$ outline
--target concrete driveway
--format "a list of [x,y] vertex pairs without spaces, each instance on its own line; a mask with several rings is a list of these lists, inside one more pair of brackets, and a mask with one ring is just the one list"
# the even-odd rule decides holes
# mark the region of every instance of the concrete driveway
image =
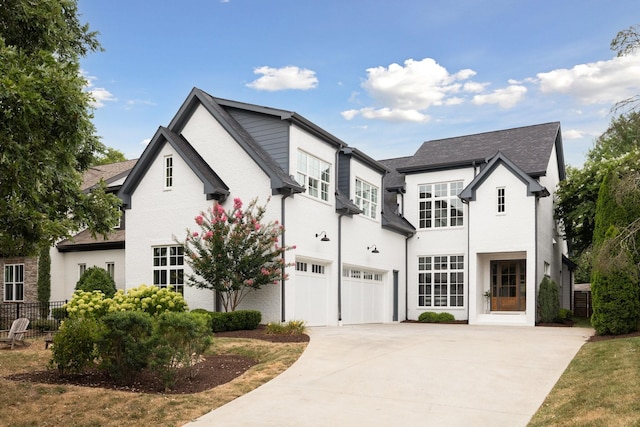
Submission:
[[319,328],[310,328],[311,342],[299,360],[288,370],[270,382],[192,422],[188,426],[366,426],[526,426],[562,373],[593,330],[580,328],[516,327],[422,324],[402,323]]

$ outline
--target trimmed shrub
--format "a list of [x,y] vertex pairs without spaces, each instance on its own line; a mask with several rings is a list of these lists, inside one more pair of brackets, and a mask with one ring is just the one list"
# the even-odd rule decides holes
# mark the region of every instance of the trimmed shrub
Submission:
[[213,332],[219,332],[239,330],[251,330],[256,328],[261,322],[261,312],[254,310],[240,310],[232,312],[210,312],[211,322],[211,327]]
[[71,301],[64,306],[65,309],[69,317],[91,318],[95,318],[97,319],[105,315],[108,311],[111,303],[111,299],[105,299],[104,292],[96,290],[91,292],[78,290],[74,292]]
[[154,323],[153,344],[153,351],[149,367],[160,376],[167,391],[176,384],[181,368],[185,368],[188,377],[193,378],[197,373],[196,365],[203,353],[208,349],[212,342],[209,315],[191,312],[165,312],[157,317]]
[[573,316],[573,312],[569,309],[561,308],[558,313],[557,319],[560,321],[564,321],[571,320]]
[[116,292],[115,282],[105,269],[95,266],[87,269],[80,278],[76,285],[75,289],[87,292],[97,291],[101,291],[105,296],[109,298],[113,297]]
[[51,367],[58,369],[61,374],[75,373],[79,373],[83,372],[85,368],[92,365],[97,355],[95,344],[101,333],[100,323],[92,318],[68,318],[61,325],[58,332],[54,335],[53,340],[52,357],[49,363]]
[[419,315],[418,320],[419,322],[428,323],[437,323],[438,321],[438,313],[434,312],[424,312]]
[[146,366],[152,350],[152,342],[151,338],[153,329],[151,316],[147,313],[132,311],[130,312],[115,312],[106,314],[102,319],[104,330],[97,343],[97,347],[101,360],[100,366],[108,372],[111,377],[119,381],[132,381],[138,372]]
[[291,320],[285,323],[268,323],[266,326],[266,333],[269,334],[292,335],[301,335],[305,333],[306,329],[306,322],[299,320]]
[[418,321],[424,323],[444,323],[451,322],[455,321],[455,316],[450,313],[446,312],[442,312],[438,313],[434,312],[424,312],[419,315]]
[[440,312],[442,313],[438,313],[437,320],[440,323],[452,322],[455,321],[455,317],[451,313],[445,312]]
[[558,315],[560,307],[559,306],[559,292],[557,284],[547,276],[545,276],[540,284],[538,296],[538,312],[541,322],[546,323],[551,323],[555,321]]

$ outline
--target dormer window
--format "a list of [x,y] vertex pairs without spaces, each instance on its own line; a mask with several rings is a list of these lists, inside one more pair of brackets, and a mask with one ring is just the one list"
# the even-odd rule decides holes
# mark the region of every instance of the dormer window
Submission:
[[355,204],[363,211],[363,215],[372,219],[377,219],[378,197],[378,188],[375,186],[357,178],[356,183]]
[[324,201],[329,201],[330,175],[331,164],[330,164],[302,151],[298,151],[297,174],[296,180],[302,185],[305,186],[307,195]]
[[173,186],[173,159],[172,155],[164,156],[164,189],[171,189]]

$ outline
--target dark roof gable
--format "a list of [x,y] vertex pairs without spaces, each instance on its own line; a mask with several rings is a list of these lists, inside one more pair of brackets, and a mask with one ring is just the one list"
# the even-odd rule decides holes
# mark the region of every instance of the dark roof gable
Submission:
[[485,163],[499,152],[501,152],[527,174],[533,177],[538,177],[546,174],[553,147],[555,146],[560,178],[564,180],[564,161],[561,142],[560,125],[559,121],[541,124],[510,129],[424,142],[415,154],[399,171],[403,173],[413,173],[425,171],[469,166],[473,164]]
[[131,197],[133,193],[149,167],[156,157],[165,143],[169,143],[178,153],[183,160],[187,163],[193,172],[197,175],[204,185],[203,192],[209,199],[224,200],[229,193],[229,188],[202,158],[186,139],[166,128],[160,127],[148,145],[123,185],[118,194],[123,201],[124,208],[131,208]]

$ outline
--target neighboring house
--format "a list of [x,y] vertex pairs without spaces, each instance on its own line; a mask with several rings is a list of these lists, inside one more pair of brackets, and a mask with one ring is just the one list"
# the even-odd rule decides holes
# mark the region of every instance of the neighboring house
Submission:
[[[86,269],[95,266],[105,269],[114,279],[117,288],[124,289],[125,285],[125,223],[123,215],[120,223],[106,238],[101,235],[93,236],[89,230],[83,230],[71,238],[60,241],[51,249],[51,301],[59,301],[69,299],[73,293],[77,282]],[[82,190],[89,192],[102,181],[106,184],[108,192],[115,193],[119,190],[125,179],[137,161],[131,160],[110,164],[90,167],[83,175]]]
[[[124,279],[117,279],[118,286],[135,287],[141,284],[170,285],[182,292],[191,308],[218,309],[214,292],[186,286],[189,271],[179,242],[185,240],[187,228],[198,229],[193,218],[217,202],[228,210],[237,196],[246,203],[257,197],[259,205],[268,202],[265,220],[277,220],[286,227],[281,244],[296,245],[296,249],[286,252],[289,280],[252,292],[239,307],[261,310],[264,322],[301,319],[311,326],[400,321],[417,318],[424,311],[445,311],[472,324],[535,325],[536,295],[540,280],[547,274],[561,286],[561,305],[571,306],[571,267],[565,256],[567,249],[553,216],[553,192],[565,173],[559,122],[426,142],[413,156],[376,161],[294,112],[216,98],[195,87],[167,127],[160,127],[120,188],[128,231],[103,243],[77,235],[74,242],[63,242],[57,247],[65,263],[64,283],[75,284],[81,264],[104,265],[112,254],[118,254],[117,266],[124,265]],[[65,285],[64,298],[70,297],[72,289]]]
[[[79,233],[74,238],[61,241],[51,249],[51,301],[58,301],[70,298],[80,274],[85,268],[97,265],[113,273],[117,284],[124,288],[124,222],[106,239],[99,237],[95,238],[86,230]],[[3,296],[2,303],[37,303],[38,257],[13,257],[11,258],[0,258],[0,282],[3,288]],[[91,191],[101,180],[105,181],[109,192],[116,193],[137,161],[132,160],[113,164],[90,167],[83,175],[82,191]]]

